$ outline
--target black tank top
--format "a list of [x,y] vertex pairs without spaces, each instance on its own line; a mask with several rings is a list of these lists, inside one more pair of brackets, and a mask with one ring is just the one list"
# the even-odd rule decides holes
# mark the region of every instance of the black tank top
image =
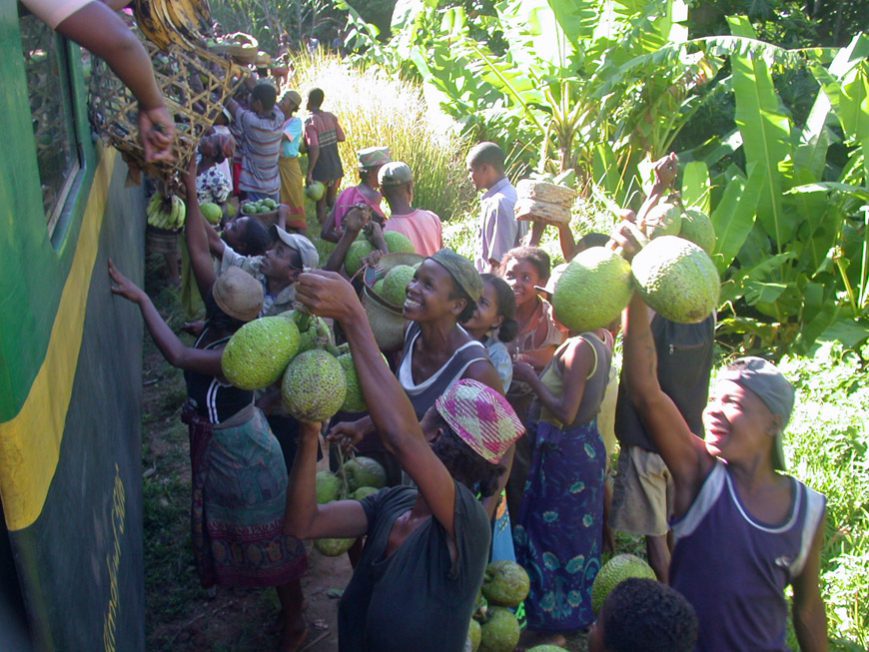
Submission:
[[[216,377],[189,371],[185,371],[184,375],[187,388],[188,400],[198,415],[213,424],[218,424],[226,420],[242,409],[252,404],[255,394],[251,391],[243,390],[222,381]],[[194,344],[196,349],[211,350],[221,347],[229,340],[228,336],[202,346],[202,342],[208,332],[207,325]]]

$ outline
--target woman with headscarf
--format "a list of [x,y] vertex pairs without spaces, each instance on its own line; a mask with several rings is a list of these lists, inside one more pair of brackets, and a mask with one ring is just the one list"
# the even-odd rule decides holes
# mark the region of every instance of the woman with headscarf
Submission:
[[301,275],[297,297],[312,313],[337,320],[347,336],[371,417],[385,448],[391,452],[415,485],[387,488],[361,501],[347,500],[317,505],[315,490],[317,440],[320,424],[305,424],[291,476],[287,507],[287,531],[304,538],[367,536],[365,547],[339,605],[339,641],[342,650],[418,651],[458,652],[464,648],[468,625],[488,558],[490,537],[489,518],[473,492],[486,496],[497,489],[503,456],[522,433],[522,426],[501,394],[476,380],[464,379],[452,385],[418,421],[415,409],[381,356],[364,311],[351,285],[336,273],[320,271]]

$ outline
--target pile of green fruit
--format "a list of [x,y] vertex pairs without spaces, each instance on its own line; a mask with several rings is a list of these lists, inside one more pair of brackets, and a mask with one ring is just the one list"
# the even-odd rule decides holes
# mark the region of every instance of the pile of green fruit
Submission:
[[346,347],[336,347],[327,324],[320,318],[296,311],[289,311],[280,315],[255,319],[241,327],[230,339],[222,353],[221,364],[224,377],[235,386],[247,390],[263,389],[280,381],[283,405],[292,416],[301,421],[312,422],[325,422],[339,411],[364,411],[366,407],[351,355]]
[[[383,488],[386,483],[386,473],[382,466],[371,458],[357,456],[343,462],[336,473],[320,470],[316,475],[316,495],[318,504],[324,504],[337,500],[361,500]],[[314,546],[317,551],[326,556],[339,556],[351,548],[355,538],[324,538],[315,540]]]
[[507,560],[491,562],[487,567],[481,591],[477,599],[476,608],[469,625],[468,637],[472,652],[512,652],[518,643],[521,631],[519,623],[513,611],[528,595],[530,588],[530,580],[526,571],[517,563]]
[[278,203],[274,200],[270,198],[264,199],[252,202],[248,201],[241,204],[241,214],[250,216],[260,214],[270,213],[278,209]]
[[176,230],[183,227],[186,219],[186,202],[176,194],[164,195],[159,192],[154,192],[146,208],[147,223],[156,228],[167,230]]
[[641,223],[632,229],[642,248],[630,263],[608,247],[592,247],[581,252],[571,260],[556,284],[552,300],[557,319],[572,331],[581,332],[606,327],[617,318],[629,302],[634,290],[639,291],[648,305],[663,317],[678,323],[700,323],[718,306],[720,280],[717,269],[710,256],[715,246],[715,233],[710,219],[700,210],[683,208],[677,199],[668,199],[655,206]]

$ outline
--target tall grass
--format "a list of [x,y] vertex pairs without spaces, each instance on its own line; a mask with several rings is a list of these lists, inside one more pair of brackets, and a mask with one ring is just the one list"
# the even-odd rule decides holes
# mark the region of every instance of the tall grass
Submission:
[[460,126],[425,100],[420,87],[410,82],[389,76],[373,68],[362,70],[354,68],[333,54],[316,54],[312,56],[303,55],[295,60],[295,74],[289,83],[305,98],[312,88],[319,87],[326,93],[323,109],[335,113],[348,139],[338,147],[345,170],[344,187],[358,183],[356,151],[371,146],[389,146],[393,160],[405,161],[414,172],[414,206],[436,212],[444,221],[452,220],[473,197],[473,189],[466,177],[464,158],[469,143],[460,135]]
[[834,650],[869,650],[869,454],[869,431],[865,422],[869,409],[869,377],[861,359],[856,353],[828,343],[821,346],[811,358],[787,357],[781,363],[782,370],[798,389],[795,410],[785,435],[785,449],[790,473],[827,497],[827,518],[825,543],[822,551],[821,586],[826,607],[830,637]]

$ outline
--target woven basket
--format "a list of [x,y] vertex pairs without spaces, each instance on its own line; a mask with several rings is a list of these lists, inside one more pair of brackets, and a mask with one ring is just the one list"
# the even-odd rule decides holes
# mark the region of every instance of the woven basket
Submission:
[[528,198],[537,201],[557,205],[564,206],[569,209],[572,205],[577,195],[576,191],[568,187],[545,182],[536,181],[529,179],[523,179],[517,183],[516,188],[518,198]]
[[569,208],[561,204],[556,204],[544,201],[540,201],[527,197],[519,197],[514,208],[515,215],[517,220],[521,220],[540,221],[552,223],[569,223],[571,216]]
[[254,45],[247,45],[223,43],[219,43],[208,48],[211,52],[220,55],[226,55],[241,64],[250,65],[255,63],[258,55],[258,46]]
[[94,56],[89,89],[89,117],[92,125],[102,138],[120,151],[128,165],[146,172],[149,176],[165,180],[169,186],[180,186],[179,175],[185,172],[203,135],[212,125],[223,109],[223,103],[241,84],[247,72],[227,59],[204,50],[185,50],[173,45],[162,52],[150,41],[143,41],[144,46],[152,59],[155,76],[169,111],[174,116],[176,131],[173,162],[144,163],[144,150],[139,140],[137,100],[101,59]]
[[406,321],[401,310],[393,307],[378,296],[367,285],[363,288],[362,303],[366,311],[376,341],[381,351],[388,352],[400,349],[403,344]]

